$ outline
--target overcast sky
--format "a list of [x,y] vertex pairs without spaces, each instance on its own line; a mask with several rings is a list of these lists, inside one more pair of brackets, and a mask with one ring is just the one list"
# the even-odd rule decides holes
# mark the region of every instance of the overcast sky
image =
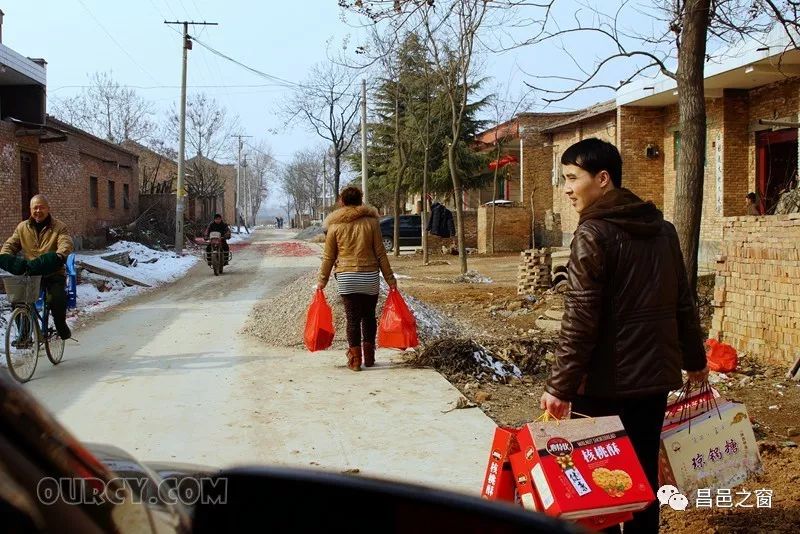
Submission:
[[[71,96],[88,83],[88,75],[98,71],[113,71],[113,77],[122,84],[136,87],[142,97],[155,102],[161,119],[179,98],[181,40],[177,28],[164,25],[163,20],[193,20],[218,22],[220,26],[190,29],[190,33],[232,58],[269,74],[294,82],[301,82],[312,65],[326,60],[329,51],[341,48],[342,40],[349,36],[351,45],[364,37],[357,23],[364,21],[350,14],[345,21],[336,0],[272,0],[256,1],[234,0],[10,0],[0,6],[5,14],[2,33],[3,43],[25,56],[47,59],[48,98]],[[204,91],[212,95],[232,113],[237,114],[246,133],[268,143],[279,161],[288,162],[294,151],[322,144],[322,140],[300,126],[285,128],[277,110],[287,97],[287,88],[273,86],[266,80],[195,45],[189,56],[189,91]],[[553,74],[559,60],[545,49],[521,49],[510,53],[486,56],[483,60],[486,75],[495,79],[486,87],[505,86],[509,95],[519,95],[524,89],[525,72],[545,72]],[[551,109],[558,111],[613,97],[613,92],[582,94]],[[586,42],[586,54],[592,54],[592,42]]]

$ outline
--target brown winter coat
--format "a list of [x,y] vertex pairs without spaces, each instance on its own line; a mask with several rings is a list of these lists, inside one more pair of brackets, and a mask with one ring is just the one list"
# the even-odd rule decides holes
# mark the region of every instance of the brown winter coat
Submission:
[[331,271],[335,267],[335,272],[372,272],[380,270],[389,285],[396,282],[383,244],[377,210],[371,206],[361,205],[359,206],[344,206],[331,213],[326,219],[323,227],[326,231],[325,247],[319,277],[319,283],[327,284]]
[[563,400],[572,400],[577,395],[600,397],[632,397],[660,393],[679,388],[682,382],[681,368],[691,371],[702,370],[706,364],[702,335],[697,312],[688,282],[676,232],[672,224],[663,220],[662,214],[652,203],[643,201],[627,189],[613,189],[582,213],[572,242],[568,271],[569,284],[555,365],[546,386],[548,392]]
[[[33,218],[19,223],[11,237],[6,241],[0,250],[0,254],[8,254],[15,255],[21,251],[26,260],[32,260],[48,252],[55,252],[65,259],[73,252],[74,246],[66,225],[62,222],[50,216],[48,223],[39,234],[34,225]],[[63,265],[56,273],[64,274]]]

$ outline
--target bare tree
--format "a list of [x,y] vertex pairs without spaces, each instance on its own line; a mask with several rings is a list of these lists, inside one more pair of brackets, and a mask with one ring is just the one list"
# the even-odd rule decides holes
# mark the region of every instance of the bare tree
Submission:
[[342,158],[350,148],[358,132],[355,122],[358,114],[360,97],[354,73],[348,69],[332,62],[324,62],[313,67],[305,83],[298,88],[292,99],[283,111],[289,121],[301,120],[316,134],[330,143],[333,149],[334,165],[333,169],[335,194],[339,193]]
[[263,202],[268,197],[268,185],[271,179],[276,173],[277,169],[277,165],[272,153],[271,148],[262,141],[255,146],[251,146],[247,152],[248,158],[248,168],[245,180],[245,191],[247,195],[248,203],[247,207],[250,217],[250,225],[255,224],[255,220]]
[[[568,15],[573,21],[567,24],[555,15],[557,6],[564,4],[558,0],[552,0],[538,7],[531,38],[514,46],[534,45],[546,42],[569,42],[578,34],[587,34],[595,37],[594,50],[601,55],[592,64],[579,60],[577,54],[564,45],[564,50],[579,70],[578,76],[558,75],[535,76],[536,82],[531,87],[550,93],[547,102],[563,101],[579,91],[598,89],[617,90],[643,75],[661,74],[676,81],[678,93],[679,126],[681,133],[681,157],[676,180],[675,201],[676,211],[674,219],[692,289],[696,288],[700,227],[703,201],[704,159],[707,127],[704,88],[704,70],[706,61],[725,52],[744,39],[760,40],[777,25],[782,25],[794,49],[798,46],[800,4],[795,0],[652,0],[649,5],[630,5],[627,0],[619,1],[613,11],[604,12],[588,4],[576,11],[571,6]],[[623,60],[630,62],[630,73],[618,83],[607,83],[602,76],[611,64]],[[655,30],[645,33],[639,30],[626,28],[626,16],[648,16],[655,24]],[[559,90],[552,86],[557,83],[563,85]]]
[[[186,136],[187,154],[195,154],[187,164],[185,183],[187,193],[190,198],[200,199],[203,203],[204,216],[207,217],[217,199],[225,194],[225,177],[219,159],[226,158],[232,153],[232,135],[238,127],[238,118],[229,116],[226,109],[215,100],[204,93],[195,93],[187,100],[186,115]],[[168,119],[168,127],[173,141],[177,143],[179,128],[179,115],[174,109]]]
[[294,209],[300,227],[302,224],[302,215],[307,214],[314,217],[320,213],[322,191],[323,169],[323,154],[317,150],[312,149],[303,151],[295,152],[291,162],[285,166],[280,176],[281,187]]
[[147,140],[155,130],[153,120],[153,105],[139,96],[134,90],[123,86],[113,79],[112,72],[96,72],[90,76],[90,86],[74,97],[55,100],[53,114],[65,121],[111,142],[118,143],[128,140],[140,142]]
[[463,122],[467,108],[473,72],[476,45],[479,31],[487,16],[490,4],[484,0],[450,0],[436,9],[432,2],[421,7],[422,24],[436,69],[441,78],[441,85],[450,103],[451,113],[450,119],[451,135],[448,147],[448,162],[453,188],[456,216],[457,236],[461,273],[467,273],[467,260],[464,230],[462,177],[457,166],[456,151],[456,141],[460,139]]

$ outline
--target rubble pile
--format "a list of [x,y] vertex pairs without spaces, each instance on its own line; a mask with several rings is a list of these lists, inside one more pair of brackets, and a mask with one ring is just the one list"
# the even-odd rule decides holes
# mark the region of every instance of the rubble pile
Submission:
[[[322,226],[316,225],[304,229],[295,235],[294,239],[299,240],[303,240],[315,242],[319,241],[320,236],[324,236],[324,232]],[[324,242],[324,237],[320,239]]]
[[492,340],[486,342],[486,349],[497,358],[514,365],[525,375],[535,375],[548,372],[554,359],[554,352],[556,348],[556,338],[552,337],[532,335],[528,335],[519,337],[502,340]]
[[453,283],[485,284],[490,284],[494,281],[489,277],[484,276],[475,270],[470,270],[465,273],[456,277],[453,281]]
[[470,339],[463,339],[443,338],[429,343],[419,350],[408,360],[408,364],[414,367],[430,367],[445,375],[450,381],[466,378],[474,378],[478,380],[490,380],[504,383],[512,378],[520,378],[523,374],[516,365],[497,358],[490,353],[485,347]]

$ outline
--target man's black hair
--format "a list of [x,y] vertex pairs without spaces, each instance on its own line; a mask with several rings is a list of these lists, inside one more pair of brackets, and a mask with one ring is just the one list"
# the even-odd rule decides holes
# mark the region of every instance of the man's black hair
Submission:
[[746,198],[755,203],[757,200],[757,195],[753,192],[751,192],[746,195]]
[[222,215],[218,213],[217,212],[214,216],[215,220],[217,218],[222,218]]
[[587,138],[572,145],[564,151],[561,157],[561,165],[574,165],[588,172],[594,176],[603,170],[607,171],[614,186],[620,189],[622,182],[622,160],[618,149],[611,143],[595,138]]

